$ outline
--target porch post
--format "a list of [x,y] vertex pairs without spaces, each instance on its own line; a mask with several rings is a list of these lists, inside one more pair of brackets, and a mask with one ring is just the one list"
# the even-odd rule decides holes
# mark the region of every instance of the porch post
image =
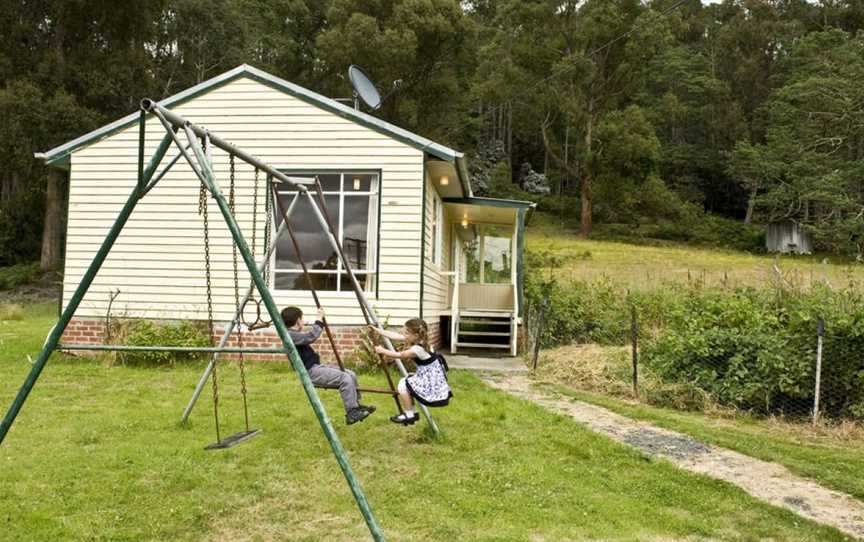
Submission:
[[520,302],[518,292],[516,258],[513,258],[516,254],[519,231],[518,225],[519,219],[518,210],[514,220],[513,229],[513,234],[511,237],[510,254],[511,276],[511,280],[513,295],[513,313],[511,319],[511,323],[510,350],[511,356],[516,356],[518,339],[517,335],[518,327],[518,318],[520,307]]
[[458,349],[459,309],[459,288],[461,280],[461,242],[457,233],[454,232],[453,236],[456,241],[454,253],[454,271],[453,278],[454,282],[453,289],[453,293],[451,303],[451,353],[456,354]]

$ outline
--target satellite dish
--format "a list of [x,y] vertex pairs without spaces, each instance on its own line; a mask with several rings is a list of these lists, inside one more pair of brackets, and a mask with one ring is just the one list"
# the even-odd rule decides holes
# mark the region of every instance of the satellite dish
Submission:
[[348,72],[349,78],[354,89],[355,95],[361,99],[371,110],[376,110],[381,106],[382,102],[381,96],[374,84],[365,72],[359,67],[355,65],[350,65]]

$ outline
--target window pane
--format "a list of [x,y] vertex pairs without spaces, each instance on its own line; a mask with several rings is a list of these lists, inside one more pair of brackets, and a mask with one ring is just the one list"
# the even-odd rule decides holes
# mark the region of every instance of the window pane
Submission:
[[346,173],[345,176],[344,189],[347,193],[359,191],[360,192],[368,192],[372,190],[372,182],[376,175],[368,174],[356,174]]
[[[367,284],[369,275],[362,273],[353,273],[360,286],[363,291],[367,290]],[[341,279],[341,291],[354,291],[351,285],[350,278],[347,273],[343,273]]]
[[493,227],[486,227],[484,233],[485,240],[484,255],[484,282],[489,283],[507,283],[511,282],[511,239],[507,230],[503,228]]
[[343,228],[343,249],[350,266],[354,269],[367,269],[369,247],[368,242],[368,235],[371,197],[367,196],[348,196],[344,197],[345,213]]
[[[274,275],[274,284],[276,289],[281,290],[308,290],[308,283],[306,277],[301,273],[294,273],[276,272]],[[336,280],[338,276],[334,273],[311,273],[310,275],[313,285],[317,291],[335,291],[337,287]]]
[[[308,269],[336,269],[338,260],[337,254],[332,248],[311,206],[309,198],[303,196],[295,206],[290,218],[290,223],[300,249],[302,257]],[[286,234],[281,237],[276,249],[276,268],[284,270],[289,269],[300,269],[300,264],[289,236]],[[339,195],[329,195],[325,197],[327,207],[334,224],[338,224],[339,218]],[[294,196],[290,194],[280,195],[286,210]],[[277,227],[282,223],[281,213],[277,213],[276,220]]]
[[337,193],[340,189],[341,174],[320,174],[318,176],[322,186],[322,189],[326,192],[332,191]]

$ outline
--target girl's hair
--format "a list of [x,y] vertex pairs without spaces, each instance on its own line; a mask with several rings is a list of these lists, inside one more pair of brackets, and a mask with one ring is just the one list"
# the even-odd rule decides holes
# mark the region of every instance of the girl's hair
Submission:
[[302,310],[296,307],[291,306],[283,309],[281,313],[281,316],[286,327],[290,328],[296,325],[297,321],[303,316]]
[[405,322],[405,327],[408,331],[417,336],[418,340],[416,344],[419,344],[424,350],[429,351],[428,336],[428,326],[425,321],[419,318],[413,318]]

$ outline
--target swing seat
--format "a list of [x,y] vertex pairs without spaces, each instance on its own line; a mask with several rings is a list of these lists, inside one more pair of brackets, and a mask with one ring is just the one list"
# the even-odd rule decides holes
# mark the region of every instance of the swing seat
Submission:
[[254,429],[247,431],[242,431],[229,436],[215,443],[209,445],[204,448],[206,450],[217,450],[230,448],[249,440],[261,433],[261,429]]

